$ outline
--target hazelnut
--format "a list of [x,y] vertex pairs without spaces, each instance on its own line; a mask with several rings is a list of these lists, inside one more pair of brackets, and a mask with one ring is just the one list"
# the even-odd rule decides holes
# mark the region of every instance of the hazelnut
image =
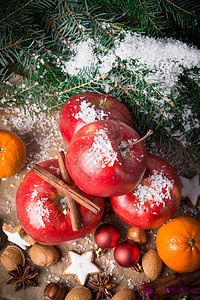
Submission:
[[92,300],[92,294],[90,290],[86,287],[82,286],[78,286],[74,288],[66,295],[65,300]]
[[24,267],[25,263],[25,258],[23,253],[21,249],[16,246],[12,245],[8,246],[7,247],[4,251],[1,256],[1,261],[5,268],[7,268],[9,271],[16,270],[19,263],[20,264]]
[[55,264],[59,258],[59,253],[58,249],[52,246],[48,245],[44,245],[37,243],[36,243],[31,247],[30,252],[30,257],[31,259],[36,265],[41,266],[51,266]]
[[112,298],[114,300],[136,300],[137,298],[136,299],[136,294],[133,290],[129,289],[124,289],[115,294]]
[[134,242],[140,245],[140,244],[144,244],[147,240],[147,238],[145,230],[143,230],[139,228],[132,226],[128,229],[128,239],[129,239]]
[[65,296],[66,292],[64,287],[58,283],[49,283],[45,288],[43,293],[46,298],[48,299],[59,300],[63,300]]
[[144,273],[150,278],[154,280],[155,279],[159,276],[162,270],[163,265],[162,261],[159,256],[156,250],[150,250],[144,254],[142,258],[142,265]]

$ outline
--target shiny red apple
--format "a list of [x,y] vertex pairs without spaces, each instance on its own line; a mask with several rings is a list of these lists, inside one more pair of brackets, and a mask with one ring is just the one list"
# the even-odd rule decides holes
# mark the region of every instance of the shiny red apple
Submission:
[[135,188],[142,178],[146,168],[146,154],[143,142],[140,142],[135,145],[131,145],[136,141],[140,139],[140,138],[136,131],[126,124],[119,121],[111,120],[107,120],[90,123],[81,128],[74,136],[68,148],[66,156],[66,164],[71,177],[75,183],[82,191],[95,196],[108,197],[125,194]]
[[[73,231],[72,228],[70,217],[65,196],[54,187],[42,179],[31,170],[25,177],[19,187],[16,198],[16,210],[19,221],[26,232],[34,239],[38,242],[44,244],[56,245],[79,240],[87,235],[96,228],[100,221],[104,210],[104,198],[94,197],[88,195],[84,195],[92,200],[102,208],[99,213],[95,214],[81,205],[77,204],[80,216],[82,227],[80,231]],[[40,163],[41,166],[57,177],[61,179],[61,175],[57,159],[53,159]]]
[[119,120],[131,126],[133,125],[132,117],[127,107],[122,103],[115,98],[111,96],[105,94],[101,94],[94,92],[86,92],[82,94],[73,95],[64,105],[61,112],[59,125],[61,134],[66,144],[70,144],[69,143],[74,135],[79,129],[85,125],[96,121],[110,119],[114,119]]
[[117,197],[111,197],[110,202],[113,209],[120,219],[132,226],[144,229],[149,229],[157,227],[161,225],[174,215],[178,208],[181,200],[181,186],[179,177],[172,166],[161,158],[150,154],[147,157],[147,169],[139,185],[131,192]]

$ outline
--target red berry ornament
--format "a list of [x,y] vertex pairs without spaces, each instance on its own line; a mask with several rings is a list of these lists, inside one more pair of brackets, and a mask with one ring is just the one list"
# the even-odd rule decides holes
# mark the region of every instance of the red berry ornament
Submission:
[[106,223],[101,225],[96,229],[94,236],[95,240],[95,241],[98,246],[99,247],[106,250],[114,247],[118,244],[120,237],[119,231],[118,230],[115,226],[111,224]]
[[127,268],[134,266],[139,260],[140,258],[140,254],[138,246],[134,243],[130,241],[123,241],[117,245],[114,251],[114,257],[117,263],[121,266]]

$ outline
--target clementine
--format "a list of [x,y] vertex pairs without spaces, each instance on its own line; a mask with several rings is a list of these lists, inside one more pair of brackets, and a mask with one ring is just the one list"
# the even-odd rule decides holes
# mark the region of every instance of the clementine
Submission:
[[200,221],[194,218],[186,216],[178,216],[175,217],[159,228],[156,239],[157,250],[160,257],[166,265],[174,271],[183,273],[197,271],[200,267]]
[[10,131],[6,130],[0,129],[0,178],[10,177],[20,171],[20,170],[23,166],[26,160],[26,148],[24,143],[20,137],[16,134]]

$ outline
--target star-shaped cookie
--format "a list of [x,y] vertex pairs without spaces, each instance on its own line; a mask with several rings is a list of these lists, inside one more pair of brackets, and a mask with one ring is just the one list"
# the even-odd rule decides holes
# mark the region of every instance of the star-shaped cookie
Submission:
[[197,175],[190,179],[187,179],[187,178],[180,176],[180,178],[182,186],[181,193],[182,191],[182,196],[183,200],[184,198],[188,199],[193,207],[195,207],[199,198],[200,194],[200,175]]
[[72,251],[69,251],[68,254],[71,264],[64,270],[63,275],[68,275],[66,274],[74,275],[76,276],[80,284],[83,285],[85,284],[87,279],[90,274],[95,274],[101,272],[101,270],[93,263],[94,257],[94,251],[90,250],[89,250],[80,255]]
[[9,241],[16,244],[24,250],[33,245],[35,242],[31,237],[27,235],[27,234],[23,229],[21,225],[15,226],[9,225],[11,224],[4,223],[2,227],[3,232],[7,235]]

